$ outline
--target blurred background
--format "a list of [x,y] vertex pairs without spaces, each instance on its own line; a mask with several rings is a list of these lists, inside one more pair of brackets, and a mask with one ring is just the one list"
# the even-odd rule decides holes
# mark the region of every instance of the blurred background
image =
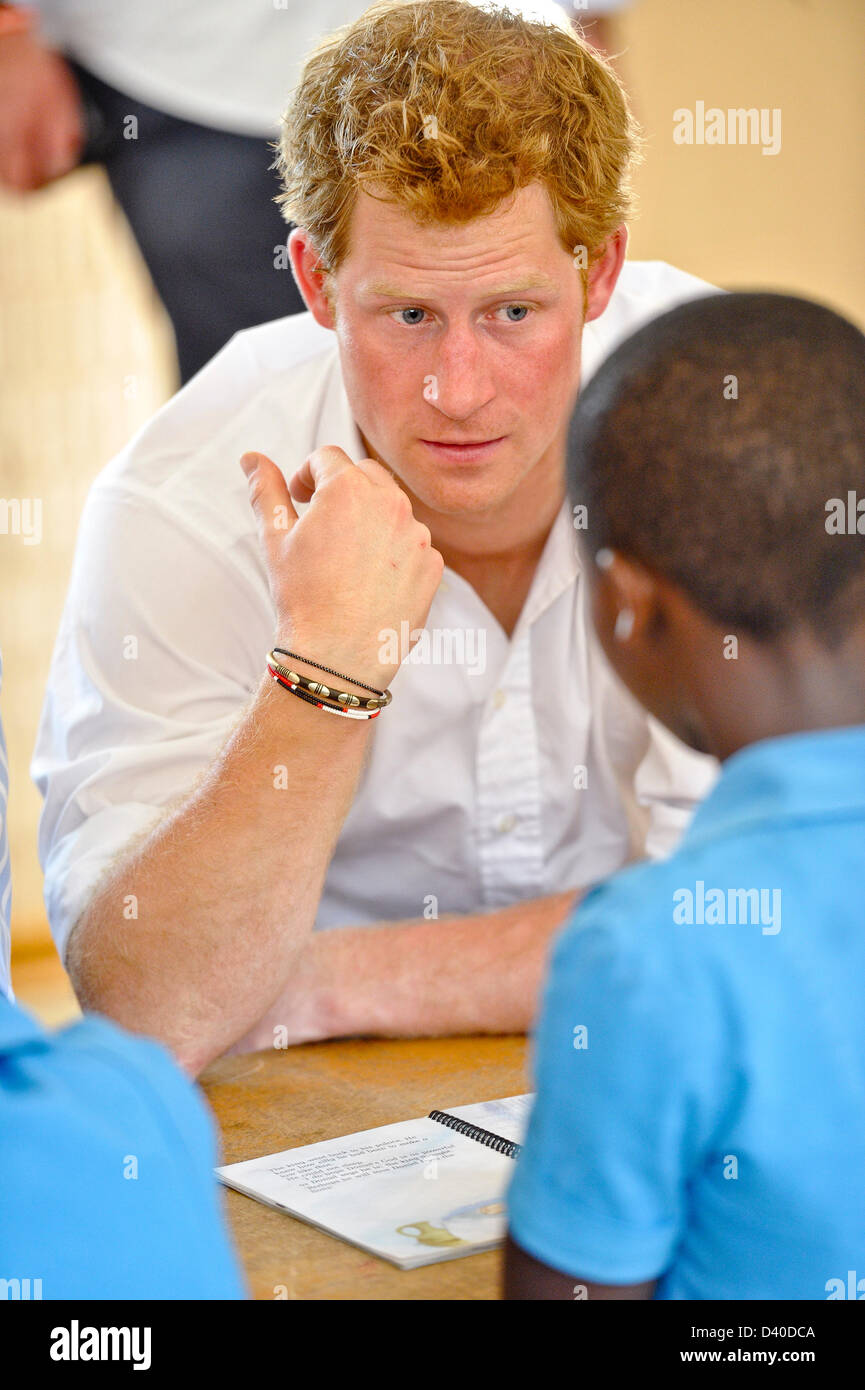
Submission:
[[[638,172],[639,216],[631,230],[631,258],[662,259],[726,288],[779,288],[822,300],[865,328],[865,125],[863,121],[865,18],[863,0],[725,0],[623,0],[587,34],[612,53],[646,135],[645,159]],[[12,867],[13,985],[20,1000],[51,1023],[74,1015],[75,1001],[53,949],[43,906],[36,837],[41,800],[29,777],[29,765],[56,631],[66,590],[81,506],[93,477],[181,383],[173,325],[102,165],[92,162],[29,192],[0,187],[0,487],[3,498],[43,498],[42,540],[29,546],[17,535],[0,535],[0,646],[3,656],[2,713],[9,753],[8,827]],[[781,151],[765,155],[759,145],[677,144],[673,138],[675,110],[705,107],[781,110]],[[290,311],[276,304],[261,319]],[[319,6],[306,7],[314,29]],[[117,0],[114,14],[133,9]]]

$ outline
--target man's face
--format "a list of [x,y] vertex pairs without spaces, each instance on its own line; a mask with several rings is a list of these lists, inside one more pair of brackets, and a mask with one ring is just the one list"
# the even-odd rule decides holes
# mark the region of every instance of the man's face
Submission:
[[[548,193],[538,184],[521,189],[508,207],[461,225],[421,225],[403,209],[360,192],[352,215],[349,252],[334,277],[335,313],[332,324],[338,336],[344,380],[354,418],[368,445],[428,510],[444,514],[479,513],[502,506],[520,487],[562,485],[564,435],[579,385],[584,285],[574,257],[561,245]],[[596,317],[606,305],[621,263],[618,243],[606,259],[617,263],[590,281],[589,317]]]

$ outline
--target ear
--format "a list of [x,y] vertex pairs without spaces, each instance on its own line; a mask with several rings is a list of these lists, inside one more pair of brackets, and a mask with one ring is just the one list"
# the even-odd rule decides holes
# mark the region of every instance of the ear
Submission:
[[616,551],[602,550],[590,559],[594,572],[591,580],[593,617],[599,638],[606,651],[619,651],[623,656],[632,644],[636,646],[651,640],[664,616],[664,601],[663,582],[638,561],[627,558]]
[[335,329],[335,317],[328,290],[332,288],[332,276],[322,267],[318,253],[308,233],[302,228],[296,227],[288,235],[288,248],[293,274],[307,307],[317,322],[325,328]]
[[628,228],[623,224],[607,238],[603,254],[588,271],[587,304],[584,322],[588,322],[600,316],[606,308],[615,287],[625,260],[628,241]]

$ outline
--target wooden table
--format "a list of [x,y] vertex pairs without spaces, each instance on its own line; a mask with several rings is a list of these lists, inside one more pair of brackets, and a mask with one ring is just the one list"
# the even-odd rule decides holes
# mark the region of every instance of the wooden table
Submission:
[[[398,1041],[368,1040],[340,1041],[227,1057],[211,1065],[200,1080],[222,1131],[223,1163],[239,1161],[397,1121],[423,1116],[432,1109],[503,1097],[531,1089],[525,1069],[526,1038],[520,1037],[471,1037]],[[490,1300],[498,1297],[500,1256],[495,1250],[407,1272],[242,1194],[223,1189],[235,1242],[254,1298],[361,1300]]]

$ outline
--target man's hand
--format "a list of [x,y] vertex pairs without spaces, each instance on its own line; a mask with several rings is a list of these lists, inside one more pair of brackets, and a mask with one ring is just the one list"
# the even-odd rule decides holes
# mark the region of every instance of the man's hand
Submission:
[[[356,464],[337,446],[316,449],[287,485],[278,466],[260,453],[246,453],[243,458],[276,611],[279,644],[380,688],[389,684],[399,667],[380,662],[381,632],[408,620],[410,631],[423,627],[443,570],[443,557],[432,547],[429,529],[414,518],[408,497],[381,464],[367,458]],[[291,499],[311,504],[299,519]]]
[[36,190],[76,167],[84,141],[84,126],[79,88],[70,68],[61,56],[27,33],[0,36],[0,182],[8,188],[21,192]]

